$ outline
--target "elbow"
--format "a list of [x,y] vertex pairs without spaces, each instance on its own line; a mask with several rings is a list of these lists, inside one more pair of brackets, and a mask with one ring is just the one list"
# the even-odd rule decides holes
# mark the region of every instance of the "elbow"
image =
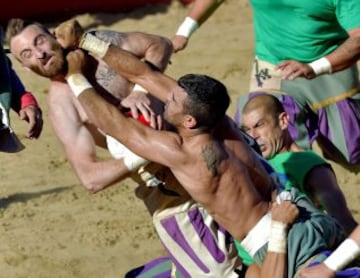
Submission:
[[92,193],[94,194],[103,189],[106,186],[103,184],[101,184],[93,180],[85,179],[81,179],[80,177],[81,183],[86,190],[90,193]]

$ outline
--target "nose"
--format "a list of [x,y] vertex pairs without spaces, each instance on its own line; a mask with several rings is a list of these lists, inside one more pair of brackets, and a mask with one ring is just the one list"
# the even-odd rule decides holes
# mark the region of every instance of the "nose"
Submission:
[[249,129],[246,131],[248,135],[249,135],[255,139],[257,139],[259,136],[257,131],[256,133],[256,129]]
[[37,59],[41,59],[44,58],[45,52],[40,48],[35,48],[34,51],[35,56]]

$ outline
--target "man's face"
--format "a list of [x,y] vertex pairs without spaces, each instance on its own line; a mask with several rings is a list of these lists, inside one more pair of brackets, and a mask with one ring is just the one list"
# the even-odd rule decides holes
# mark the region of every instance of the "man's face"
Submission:
[[63,70],[65,62],[63,51],[60,45],[53,36],[46,32],[36,25],[29,25],[20,33],[11,39],[10,46],[11,51],[17,60],[18,59],[23,66],[44,77],[51,78],[61,74]]
[[270,114],[265,112],[264,107],[255,109],[247,113],[242,115],[242,129],[256,140],[261,150],[263,156],[267,159],[271,158],[280,152],[284,145],[284,132],[279,123],[279,119]]
[[186,92],[180,87],[176,87],[169,95],[169,96],[165,104],[164,111],[164,119],[169,123],[175,126],[181,124],[183,116],[183,105],[185,100],[187,96]]

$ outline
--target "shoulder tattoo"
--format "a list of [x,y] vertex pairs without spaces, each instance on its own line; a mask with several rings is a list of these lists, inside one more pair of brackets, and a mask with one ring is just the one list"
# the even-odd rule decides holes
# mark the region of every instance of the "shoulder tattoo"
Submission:
[[217,147],[212,144],[209,144],[202,147],[202,155],[207,166],[207,167],[211,172],[214,177],[216,177],[219,173],[218,168],[220,164],[221,158],[220,152],[219,151]]

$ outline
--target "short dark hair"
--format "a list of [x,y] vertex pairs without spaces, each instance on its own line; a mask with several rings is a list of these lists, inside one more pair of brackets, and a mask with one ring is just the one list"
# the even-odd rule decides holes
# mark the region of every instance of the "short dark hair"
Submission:
[[8,21],[6,31],[5,38],[5,42],[9,45],[12,38],[20,33],[27,27],[30,25],[36,25],[46,32],[46,33],[50,34],[50,31],[43,25],[39,23],[34,21],[24,20],[20,18],[13,18]]
[[197,121],[197,128],[211,129],[219,122],[223,119],[230,104],[230,99],[226,87],[219,81],[206,75],[192,74],[188,74],[181,77],[178,81],[178,85],[186,91],[188,97],[184,104],[184,112],[189,114],[195,117]]

